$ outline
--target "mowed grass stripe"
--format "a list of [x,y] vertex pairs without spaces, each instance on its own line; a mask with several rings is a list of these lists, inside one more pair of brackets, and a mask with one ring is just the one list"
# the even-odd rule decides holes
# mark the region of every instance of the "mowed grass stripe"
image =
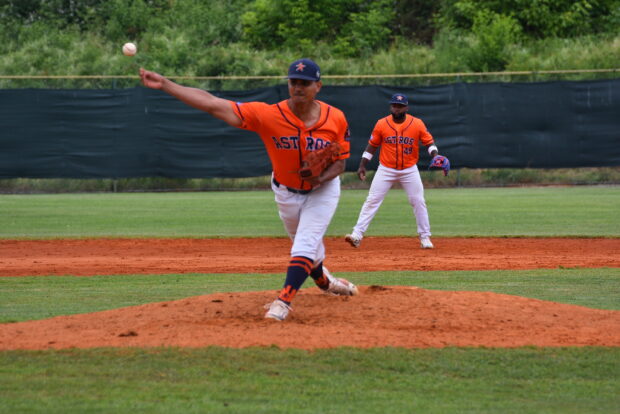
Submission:
[[0,388],[2,392],[1,413],[28,412],[63,413],[104,412],[127,413],[374,413],[616,413],[620,402],[618,375],[620,371],[620,348],[491,349],[477,348],[468,349],[458,348],[409,350],[394,348],[361,349],[343,348],[309,352],[274,348],[229,349],[210,347],[202,349],[109,349],[0,352]]
[[[165,275],[127,275],[80,277],[64,276],[10,277],[0,278],[0,322],[9,322],[48,318],[54,316],[98,311],[147,303],[173,300],[218,292],[251,291],[279,289],[284,281],[284,274],[169,274]],[[620,268],[579,269],[552,269],[501,271],[363,272],[343,272],[338,275],[349,279],[360,285],[393,285],[416,286],[428,289],[488,291],[603,309],[620,310]],[[315,286],[311,280],[307,280],[303,287]]]
[[[231,237],[286,236],[271,191],[242,191],[236,192],[165,193],[115,194],[0,195],[0,238],[119,237]],[[433,189],[425,190],[433,234],[439,236],[551,236],[620,237],[620,187],[586,186],[580,187],[476,188]],[[416,228],[413,212],[402,189],[393,189],[389,193],[366,235],[383,236],[416,235]],[[347,234],[354,225],[367,194],[366,190],[344,190],[338,208],[328,232],[331,237]]]

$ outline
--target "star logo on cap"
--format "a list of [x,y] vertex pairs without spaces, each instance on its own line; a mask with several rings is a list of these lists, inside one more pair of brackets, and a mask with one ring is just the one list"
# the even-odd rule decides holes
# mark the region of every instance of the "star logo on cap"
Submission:
[[296,71],[304,72],[303,71],[305,68],[307,66],[302,63],[304,62],[299,62],[296,66]]
[[397,100],[402,101],[403,99],[404,98],[400,95],[396,97]]

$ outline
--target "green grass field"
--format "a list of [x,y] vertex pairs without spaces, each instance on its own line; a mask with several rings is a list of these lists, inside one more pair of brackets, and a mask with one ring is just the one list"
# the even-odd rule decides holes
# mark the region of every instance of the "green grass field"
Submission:
[[[167,301],[219,292],[236,292],[280,289],[282,282],[282,274],[165,274],[161,275],[117,275],[82,277],[65,276],[33,277],[0,277],[0,323],[48,318],[54,316],[98,311],[155,302]],[[402,271],[380,272],[342,272],[337,274],[361,285],[377,284],[421,287],[426,289],[484,291],[509,294],[551,301],[574,304],[593,308],[614,310],[620,308],[620,268],[600,268],[592,269],[570,268],[566,269],[554,269],[486,271],[439,271],[417,272]]]
[[[230,349],[212,347],[201,349],[100,349],[52,351],[0,351],[0,413],[68,413],[98,412],[131,413],[409,413],[618,413],[620,405],[620,350],[616,348],[529,348],[506,349],[472,348],[422,349],[379,348],[366,350],[343,348],[310,352],[272,348]],[[0,196],[0,238],[113,237],[211,237],[284,236],[271,192],[203,193],[119,194]],[[555,187],[551,188],[440,189],[426,191],[433,233],[438,236],[529,236],[620,237],[620,187]],[[281,274],[175,274],[167,275],[119,275],[88,277],[67,276],[0,278],[0,324],[94,311],[218,292],[275,289],[282,285]],[[518,271],[442,272],[370,272],[342,273],[360,284],[413,285],[430,289],[491,291],[610,310],[620,310],[620,268],[588,269],[577,268]],[[413,215],[401,190],[391,191],[370,229],[369,235],[411,235],[414,231]],[[341,235],[352,227],[365,197],[366,191],[344,191],[341,202],[328,234]]]
[[[0,195],[0,238],[116,237],[232,237],[285,236],[271,191],[117,194]],[[533,236],[620,237],[620,187],[610,186],[570,187],[485,188],[479,189],[429,189],[425,193],[433,234],[437,236]],[[412,210],[402,189],[395,189],[389,192],[367,234],[378,236],[407,235],[416,234]],[[327,235],[337,236],[349,232],[354,224],[367,194],[366,190],[345,190]]]

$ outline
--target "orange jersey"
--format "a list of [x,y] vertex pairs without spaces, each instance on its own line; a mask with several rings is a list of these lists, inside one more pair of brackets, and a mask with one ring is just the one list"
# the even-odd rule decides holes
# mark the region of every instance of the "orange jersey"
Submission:
[[391,115],[380,119],[376,124],[368,143],[374,147],[381,147],[379,161],[383,166],[399,170],[405,169],[411,167],[417,163],[419,158],[419,144],[420,140],[425,146],[431,146],[434,142],[432,135],[428,132],[426,127],[422,120],[407,114],[404,122],[399,124],[394,122]]
[[288,187],[304,190],[312,188],[311,184],[301,180],[297,172],[300,168],[301,162],[309,152],[322,149],[333,142],[338,142],[342,148],[338,159],[345,159],[349,157],[350,153],[349,130],[347,121],[342,111],[321,101],[317,101],[321,107],[321,113],[318,122],[309,128],[290,110],[286,100],[272,105],[261,102],[251,102],[247,103],[231,102],[233,109],[243,122],[240,128],[257,132],[264,143],[272,165],[275,180]]

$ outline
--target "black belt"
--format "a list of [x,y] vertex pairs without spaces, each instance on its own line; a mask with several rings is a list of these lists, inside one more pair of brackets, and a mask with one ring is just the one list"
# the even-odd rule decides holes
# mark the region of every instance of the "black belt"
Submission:
[[[288,187],[284,187],[290,192],[293,193],[300,194],[304,195],[309,193],[313,190],[312,189],[306,190],[302,190]],[[278,187],[280,187],[280,183],[274,177],[273,179],[273,183]]]

